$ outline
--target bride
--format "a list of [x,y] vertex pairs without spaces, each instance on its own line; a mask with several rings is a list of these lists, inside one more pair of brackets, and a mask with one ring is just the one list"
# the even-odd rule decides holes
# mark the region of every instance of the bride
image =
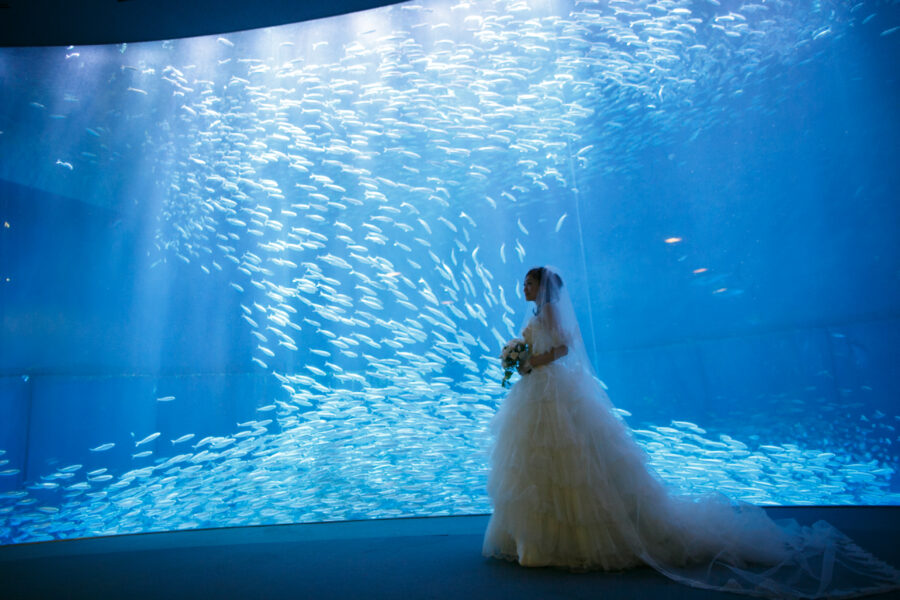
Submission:
[[646,456],[614,411],[589,362],[567,289],[559,273],[549,266],[531,269],[524,280],[524,297],[536,306],[522,333],[531,354],[518,368],[523,378],[513,386],[492,423],[495,440],[487,489],[494,508],[484,539],[483,555],[516,561],[525,566],[549,566],[580,570],[617,570],[646,564],[675,580],[693,586],[774,598],[852,597],[900,589],[900,573],[857,547],[851,540],[823,521],[805,528],[792,521],[773,522],[761,508],[716,494],[689,496],[667,487],[648,465]]

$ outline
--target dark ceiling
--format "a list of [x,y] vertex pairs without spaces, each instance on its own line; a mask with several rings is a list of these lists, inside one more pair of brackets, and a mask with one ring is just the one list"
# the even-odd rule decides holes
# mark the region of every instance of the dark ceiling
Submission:
[[348,13],[394,3],[399,0],[82,0],[0,0],[0,46],[46,46],[99,44],[181,38],[272,26]]

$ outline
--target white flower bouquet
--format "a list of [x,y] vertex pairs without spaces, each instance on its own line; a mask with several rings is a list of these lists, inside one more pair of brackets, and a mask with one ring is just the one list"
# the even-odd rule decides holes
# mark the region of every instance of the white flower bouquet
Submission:
[[501,363],[504,370],[504,376],[501,382],[502,387],[511,387],[509,381],[512,375],[527,359],[530,353],[530,349],[526,342],[522,339],[516,338],[506,344],[500,354]]

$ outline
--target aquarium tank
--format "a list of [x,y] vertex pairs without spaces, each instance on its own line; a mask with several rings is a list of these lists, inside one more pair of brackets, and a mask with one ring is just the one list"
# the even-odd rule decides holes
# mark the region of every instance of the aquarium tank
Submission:
[[559,268],[569,286],[595,372],[662,479],[693,494],[715,491],[758,505],[897,504],[900,307],[900,168],[899,5],[891,1],[783,0],[419,0],[336,17],[221,35],[114,45],[0,48],[0,544],[179,529],[489,513],[486,480],[491,418],[504,398],[499,351],[531,314],[520,289],[527,269],[546,264]]

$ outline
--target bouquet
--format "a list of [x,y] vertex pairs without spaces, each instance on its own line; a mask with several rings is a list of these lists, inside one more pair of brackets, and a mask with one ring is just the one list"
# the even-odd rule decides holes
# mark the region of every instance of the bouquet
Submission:
[[507,343],[501,352],[500,357],[502,366],[504,369],[504,376],[501,382],[502,387],[511,387],[509,381],[512,375],[527,359],[529,355],[530,349],[523,339],[517,338]]

